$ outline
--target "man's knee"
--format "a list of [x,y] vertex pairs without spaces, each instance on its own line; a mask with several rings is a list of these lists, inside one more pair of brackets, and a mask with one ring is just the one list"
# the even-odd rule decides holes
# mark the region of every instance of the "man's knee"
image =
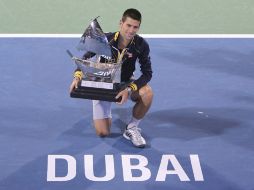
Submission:
[[153,93],[152,88],[148,85],[147,85],[143,87],[139,90],[139,93],[140,97],[145,104],[150,104],[152,102],[153,98]]
[[105,137],[109,136],[110,132],[111,131],[105,131],[107,130],[103,131],[97,131],[96,129],[96,134],[100,137]]

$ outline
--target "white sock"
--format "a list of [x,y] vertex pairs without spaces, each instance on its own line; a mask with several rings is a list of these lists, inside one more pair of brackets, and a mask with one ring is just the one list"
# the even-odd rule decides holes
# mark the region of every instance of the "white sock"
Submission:
[[134,127],[138,127],[139,123],[140,123],[141,119],[137,119],[133,117],[132,118],[130,122],[127,126],[127,129]]

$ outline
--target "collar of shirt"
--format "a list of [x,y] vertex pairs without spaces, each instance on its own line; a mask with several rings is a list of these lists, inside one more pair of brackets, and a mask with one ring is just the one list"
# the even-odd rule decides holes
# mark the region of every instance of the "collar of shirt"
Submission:
[[[113,32],[112,39],[108,40],[111,42],[109,42],[114,48],[119,49],[118,46],[118,41],[120,36],[120,32],[119,31],[114,33]],[[135,40],[136,34],[131,41],[127,46],[126,49],[128,49],[133,45],[135,44]]]

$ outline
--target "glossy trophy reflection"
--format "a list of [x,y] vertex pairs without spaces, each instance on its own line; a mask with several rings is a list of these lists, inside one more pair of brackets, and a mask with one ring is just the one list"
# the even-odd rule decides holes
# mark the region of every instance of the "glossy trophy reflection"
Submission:
[[115,102],[121,101],[121,98],[115,99],[115,96],[122,90],[126,87],[126,83],[121,83],[121,72],[122,60],[121,58],[116,61],[115,59],[112,59],[111,47],[108,41],[106,36],[102,30],[96,18],[95,18],[86,29],[81,38],[79,43],[77,47],[78,50],[83,51],[85,55],[90,55],[82,58],[75,57],[68,49],[67,52],[77,66],[77,69],[81,71],[83,75],[81,80],[78,85],[78,88],[74,88],[70,94],[71,97],[76,98],[80,98],[98,100],[108,101]]

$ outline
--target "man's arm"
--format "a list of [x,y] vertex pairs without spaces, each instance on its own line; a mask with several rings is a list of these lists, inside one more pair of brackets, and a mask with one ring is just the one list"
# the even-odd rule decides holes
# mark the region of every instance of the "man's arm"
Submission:
[[150,49],[148,43],[143,39],[140,45],[140,48],[138,57],[140,65],[141,73],[142,73],[140,77],[131,84],[130,86],[134,91],[139,89],[144,86],[151,80],[152,76],[152,71],[150,54]]

